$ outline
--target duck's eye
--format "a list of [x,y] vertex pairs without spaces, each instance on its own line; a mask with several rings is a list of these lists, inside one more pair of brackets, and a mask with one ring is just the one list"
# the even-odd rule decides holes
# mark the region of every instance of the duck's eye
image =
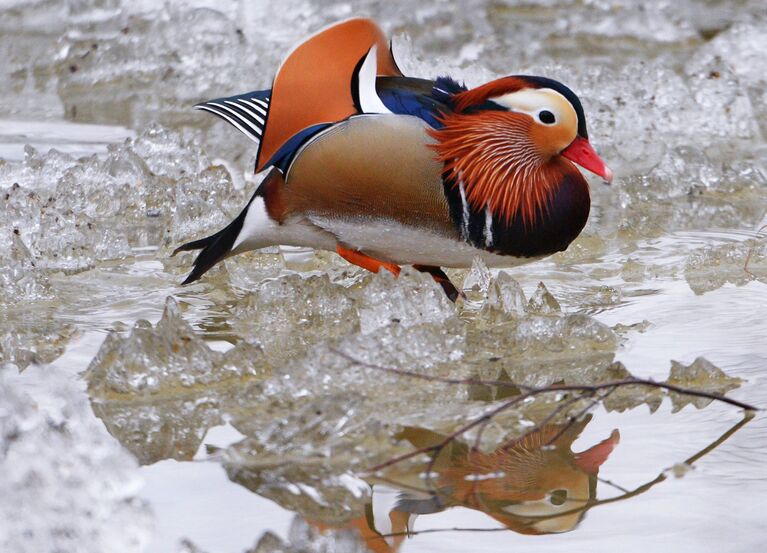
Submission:
[[557,506],[564,504],[567,499],[568,494],[567,490],[563,489],[558,489],[553,491],[552,491],[549,498],[549,502],[554,505]]
[[551,111],[547,110],[541,110],[538,114],[538,118],[541,123],[549,125],[556,123],[556,117]]

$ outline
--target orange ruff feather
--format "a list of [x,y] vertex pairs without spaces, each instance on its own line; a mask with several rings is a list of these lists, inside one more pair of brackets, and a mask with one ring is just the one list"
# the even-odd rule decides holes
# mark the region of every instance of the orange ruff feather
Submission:
[[456,184],[462,183],[468,203],[477,211],[487,207],[491,213],[510,223],[517,215],[521,216],[524,225],[528,228],[536,224],[539,218],[547,213],[554,193],[567,170],[556,156],[549,158],[541,154],[531,138],[532,122],[528,116],[511,112],[488,111],[469,115],[459,114],[444,115],[441,120],[444,125],[443,129],[427,131],[438,142],[432,146],[437,152],[437,158],[445,164],[445,170]]

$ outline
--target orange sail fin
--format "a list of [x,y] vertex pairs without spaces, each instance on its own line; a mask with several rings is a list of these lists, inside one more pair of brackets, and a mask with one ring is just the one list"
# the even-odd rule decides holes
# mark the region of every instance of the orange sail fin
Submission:
[[290,53],[279,69],[273,83],[270,105],[256,164],[256,172],[260,171],[285,142],[305,128],[322,123],[332,123],[343,120],[357,113],[354,96],[356,73],[363,58],[375,47],[376,57],[376,75],[381,76],[402,76],[393,57],[385,34],[371,19],[355,18],[334,25],[309,38]]

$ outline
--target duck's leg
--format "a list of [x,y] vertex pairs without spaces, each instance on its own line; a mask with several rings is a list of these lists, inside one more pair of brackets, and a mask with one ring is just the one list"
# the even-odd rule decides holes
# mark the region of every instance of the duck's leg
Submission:
[[457,298],[463,295],[449,279],[445,272],[440,267],[434,266],[419,265],[415,264],[413,266],[416,270],[430,274],[434,280],[438,283],[451,301],[456,302]]
[[[397,277],[402,269],[398,265],[376,259],[360,252],[337,244],[336,251],[338,254],[349,262],[375,273],[379,272],[382,267],[388,270]],[[451,301],[455,302],[462,294],[449,279],[449,278],[440,267],[414,264],[413,266],[416,270],[430,274],[434,280],[438,283]]]
[[343,246],[340,244],[336,244],[336,252],[342,257],[352,264],[356,265],[375,273],[378,273],[381,268],[386,269],[396,276],[400,273],[401,269],[398,265],[391,263],[378,260],[360,252]]

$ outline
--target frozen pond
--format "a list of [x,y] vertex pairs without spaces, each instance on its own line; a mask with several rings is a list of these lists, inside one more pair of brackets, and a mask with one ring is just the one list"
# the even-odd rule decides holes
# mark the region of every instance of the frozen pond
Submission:
[[[767,416],[730,405],[635,386],[577,401],[572,393],[545,394],[512,406],[455,438],[432,460],[425,454],[390,462],[433,444],[514,400],[528,386],[596,384],[636,376],[703,389],[767,409],[767,229],[767,112],[767,18],[760,0],[666,2],[535,0],[524,2],[331,2],[288,0],[278,9],[259,2],[178,1],[158,11],[150,2],[0,0],[0,285],[0,550],[12,552],[79,551],[224,553],[438,551],[758,551],[767,539]],[[426,275],[405,271],[399,280],[365,273],[332,254],[272,249],[230,259],[194,285],[181,287],[194,255],[169,256],[176,246],[222,227],[246,202],[254,187],[254,145],[211,116],[189,108],[200,100],[266,87],[289,46],[328,23],[354,15],[372,15],[394,38],[394,50],[405,74],[430,78],[447,72],[474,85],[507,73],[541,74],[560,79],[579,93],[589,119],[591,141],[617,173],[612,188],[592,181],[592,215],[584,232],[565,253],[499,274],[477,264],[469,271],[448,271],[468,296],[456,307]]]

